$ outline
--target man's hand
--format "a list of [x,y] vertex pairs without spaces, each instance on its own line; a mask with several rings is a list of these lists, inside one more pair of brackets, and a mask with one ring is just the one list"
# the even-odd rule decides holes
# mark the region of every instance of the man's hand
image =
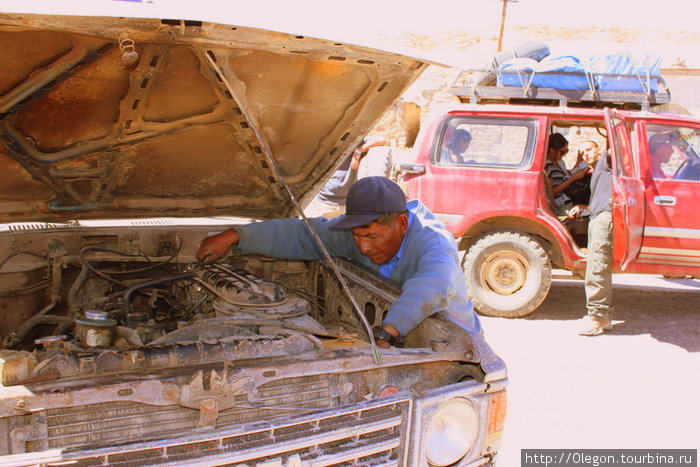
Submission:
[[362,152],[358,149],[356,149],[353,154],[351,160],[351,166],[350,164],[351,169],[356,170],[359,168],[360,161],[362,157]]
[[571,174],[570,178],[573,180],[578,180],[583,178],[586,174],[586,170],[577,170],[577,171]]
[[[400,337],[400,334],[393,326],[389,325],[383,325],[382,328],[387,332],[396,338]],[[392,345],[391,343],[385,340],[381,339],[375,339],[377,346],[384,349],[390,348]]]
[[387,349],[391,347],[391,344],[388,342],[384,340],[380,339],[376,339],[375,341],[378,347],[383,349]]
[[196,254],[197,260],[208,263],[216,261],[226,255],[231,245],[237,244],[239,240],[239,237],[236,231],[232,229],[229,229],[218,234],[204,238],[200,244],[199,248]]
[[574,205],[568,212],[568,216],[571,218],[579,218],[581,215],[582,207],[579,205]]

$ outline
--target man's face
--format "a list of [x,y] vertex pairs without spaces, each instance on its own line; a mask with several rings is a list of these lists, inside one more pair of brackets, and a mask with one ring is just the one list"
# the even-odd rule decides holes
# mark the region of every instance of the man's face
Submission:
[[390,226],[373,222],[363,226],[352,228],[351,231],[355,242],[362,254],[368,257],[373,264],[383,264],[389,261],[395,256],[399,249],[407,229],[408,222],[406,214],[400,214],[396,220],[393,226]]
[[594,166],[597,162],[600,156],[598,148],[599,147],[592,143],[585,143],[582,149],[584,159],[589,165]]
[[664,144],[651,153],[660,163],[665,163],[669,161],[674,151],[672,146],[668,144]]
[[466,138],[462,138],[459,142],[459,148],[460,154],[465,152],[468,148],[470,143],[470,140]]

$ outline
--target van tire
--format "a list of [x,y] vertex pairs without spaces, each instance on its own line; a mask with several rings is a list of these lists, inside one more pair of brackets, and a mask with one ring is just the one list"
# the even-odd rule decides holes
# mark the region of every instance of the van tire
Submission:
[[464,257],[462,265],[470,299],[479,313],[488,316],[514,318],[526,316],[537,308],[547,296],[551,283],[551,264],[548,256],[540,244],[530,236],[525,234],[505,231],[490,233],[473,244]]

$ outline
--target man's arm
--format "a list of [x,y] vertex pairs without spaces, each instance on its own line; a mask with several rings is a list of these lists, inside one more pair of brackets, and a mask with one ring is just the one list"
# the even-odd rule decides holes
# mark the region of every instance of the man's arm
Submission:
[[561,183],[552,187],[552,191],[555,196],[562,192],[570,185],[575,181],[581,179],[586,175],[586,171],[580,170],[573,173],[570,177],[566,179]]
[[[437,312],[448,310],[454,305],[460,289],[464,287],[464,279],[455,254],[443,243],[434,238],[428,245],[423,245],[417,269],[414,275],[402,284],[402,293],[390,308],[383,323],[384,327],[390,326],[403,336],[407,334],[420,324],[425,318]],[[469,305],[466,290],[462,290],[463,296],[458,305],[464,307],[466,312],[472,312],[466,309]]]
[[[323,255],[314,238],[303,221],[291,218],[287,219],[270,220],[238,226],[202,240],[196,256],[200,261],[213,262],[225,256],[232,245],[238,245],[242,253],[249,254],[260,254],[273,257],[289,258],[309,260],[321,259]],[[354,243],[348,232],[333,232],[328,229],[329,220],[322,218],[313,218],[308,219],[331,256],[340,256],[354,258],[357,252],[353,251]]]
[[349,168],[346,173],[344,178],[336,188],[336,191],[340,193],[346,193],[350,186],[357,181],[358,177],[358,172],[360,161],[362,154],[361,149],[356,149],[353,153],[351,157],[351,162]]

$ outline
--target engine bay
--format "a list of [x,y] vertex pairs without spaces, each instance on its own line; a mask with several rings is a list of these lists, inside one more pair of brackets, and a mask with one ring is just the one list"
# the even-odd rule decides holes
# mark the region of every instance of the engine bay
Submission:
[[[193,260],[193,251],[197,244],[195,232],[173,234],[155,229],[108,235],[100,233],[59,234],[48,241],[43,252],[35,235],[24,235],[21,243],[33,248],[17,248],[17,237],[7,244],[15,247],[2,258],[5,287],[14,283],[23,285],[0,291],[0,302],[5,309],[14,308],[13,316],[2,316],[7,324],[3,329],[4,385],[69,377],[207,363],[265,356],[298,354],[323,349],[320,339],[364,336],[362,325],[343,305],[333,304],[338,313],[334,321],[328,321],[331,314],[318,312],[328,301],[318,295],[319,289],[325,294],[325,277],[310,269],[309,263],[232,255],[218,263],[206,264]],[[373,312],[372,320],[381,318]],[[388,301],[379,306],[388,308]]]

